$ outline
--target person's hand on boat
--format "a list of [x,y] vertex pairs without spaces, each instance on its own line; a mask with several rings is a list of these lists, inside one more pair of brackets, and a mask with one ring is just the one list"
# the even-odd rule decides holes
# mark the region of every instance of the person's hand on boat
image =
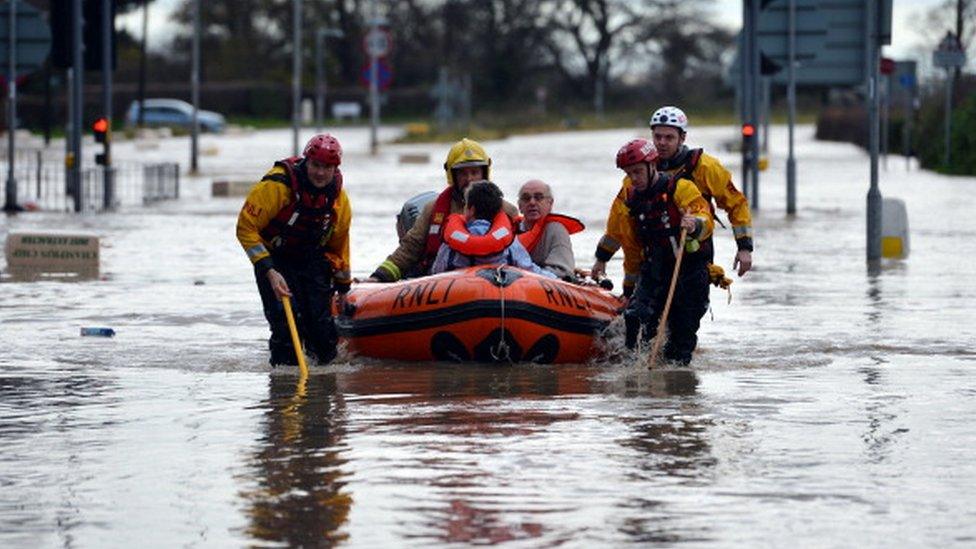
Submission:
[[266,275],[277,298],[280,300],[282,296],[287,296],[291,297],[292,295],[287,283],[282,275],[276,270],[272,268],[268,271]]
[[594,280],[598,280],[606,275],[606,261],[596,260],[592,267],[590,271],[590,277]]

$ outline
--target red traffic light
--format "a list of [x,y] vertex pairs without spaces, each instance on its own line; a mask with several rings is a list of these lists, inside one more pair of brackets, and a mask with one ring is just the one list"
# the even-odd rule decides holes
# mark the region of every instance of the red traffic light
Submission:
[[95,133],[106,133],[109,128],[109,123],[106,117],[100,117],[92,124],[92,128]]
[[751,137],[755,135],[755,126],[747,123],[742,125],[741,131],[743,137]]
[[884,75],[889,75],[895,72],[896,65],[894,60],[889,58],[881,58],[879,66],[879,72]]

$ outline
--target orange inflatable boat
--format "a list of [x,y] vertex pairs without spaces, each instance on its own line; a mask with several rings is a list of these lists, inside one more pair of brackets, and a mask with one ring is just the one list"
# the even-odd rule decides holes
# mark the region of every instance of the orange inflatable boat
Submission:
[[337,318],[339,333],[352,353],[370,357],[411,361],[444,360],[448,361],[570,363],[584,362],[599,352],[600,334],[616,316],[621,305],[615,296],[596,286],[583,286],[544,277],[514,267],[482,265],[390,284],[359,283],[349,292],[345,309]]

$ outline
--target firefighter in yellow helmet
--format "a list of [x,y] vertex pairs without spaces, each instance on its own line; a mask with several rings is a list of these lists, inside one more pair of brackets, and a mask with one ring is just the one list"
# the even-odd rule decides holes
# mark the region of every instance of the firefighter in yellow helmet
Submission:
[[[435,199],[424,206],[413,225],[401,239],[398,248],[386,258],[370,276],[370,281],[393,282],[404,278],[429,274],[429,269],[443,240],[442,235],[445,220],[451,213],[464,213],[464,191],[472,182],[489,179],[491,159],[483,147],[476,141],[464,138],[453,145],[448,152],[444,165],[448,186]],[[504,201],[503,209],[514,220],[518,212],[514,205]]]

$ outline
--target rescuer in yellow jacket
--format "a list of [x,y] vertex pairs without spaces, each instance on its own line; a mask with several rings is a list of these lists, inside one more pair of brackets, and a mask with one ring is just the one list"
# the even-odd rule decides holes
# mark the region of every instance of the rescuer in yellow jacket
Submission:
[[[448,186],[435,199],[424,206],[410,229],[403,235],[397,248],[377,267],[368,280],[383,282],[393,282],[404,278],[427,275],[443,241],[442,234],[445,221],[450,214],[464,212],[464,192],[471,182],[489,179],[491,160],[484,148],[476,141],[465,138],[453,144],[447,155],[444,165]],[[510,203],[503,201],[503,210],[514,220],[519,211]]]
[[329,134],[315,135],[307,144],[302,156],[279,160],[248,194],[237,221],[237,237],[253,265],[265,315],[271,330],[269,344],[271,365],[297,364],[297,354],[292,344],[281,300],[286,295],[293,299],[299,334],[307,350],[321,363],[329,363],[336,355],[337,335],[331,312],[331,303],[334,293],[344,296],[351,285],[349,232],[351,221],[351,206],[345,191],[340,170],[342,150],[338,140]]
[[[709,278],[708,269],[710,241],[714,222],[709,206],[693,182],[658,172],[655,167],[657,153],[652,143],[637,138],[623,146],[617,153],[616,163],[626,174],[622,188],[612,203],[607,222],[607,230],[596,251],[596,261],[592,270],[595,276],[605,272],[606,263],[619,248],[623,247],[625,277],[624,292],[629,298],[624,314],[626,326],[626,346],[631,349],[636,348],[639,332],[643,331],[642,341],[649,341],[653,337],[665,303],[671,278],[675,268],[678,246],[685,247],[671,310],[668,317],[668,338],[664,350],[664,358],[683,364],[689,363],[697,343],[697,330],[708,305]],[[682,228],[687,231],[687,242],[677,242]],[[612,246],[605,245],[608,240],[613,242]]]
[[753,237],[751,216],[747,198],[733,185],[731,173],[714,157],[699,149],[690,149],[684,144],[687,132],[688,118],[682,110],[673,106],[664,106],[654,112],[649,122],[655,147],[659,154],[655,167],[660,171],[693,181],[708,202],[714,201],[717,207],[727,212],[737,247],[733,266],[741,277],[752,268]]

